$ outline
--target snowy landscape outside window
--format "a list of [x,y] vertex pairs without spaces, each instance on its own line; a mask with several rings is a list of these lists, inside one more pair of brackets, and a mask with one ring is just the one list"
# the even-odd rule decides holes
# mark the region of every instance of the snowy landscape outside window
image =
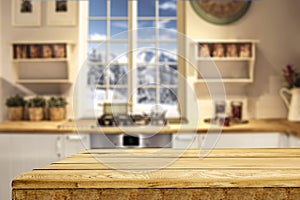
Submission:
[[[176,32],[177,26],[176,0],[89,0],[88,41],[88,58],[87,85],[91,87],[97,87],[96,98],[100,101],[116,100],[121,101],[128,101],[132,99],[133,107],[133,111],[146,110],[155,104],[159,104],[172,113],[172,110],[177,112],[177,87],[178,83],[177,72],[177,36]],[[129,52],[133,52],[131,56]]]

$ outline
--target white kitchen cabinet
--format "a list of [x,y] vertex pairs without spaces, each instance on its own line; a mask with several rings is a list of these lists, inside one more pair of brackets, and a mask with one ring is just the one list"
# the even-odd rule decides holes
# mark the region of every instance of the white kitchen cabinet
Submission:
[[197,134],[193,133],[184,133],[180,134],[173,134],[172,139],[172,148],[198,148],[200,146],[198,140],[199,138]]
[[[289,147],[288,135],[284,133],[275,133],[277,132],[263,133],[258,132],[256,133],[221,133],[218,138],[216,137],[215,136],[215,141],[209,141],[211,145],[208,147],[221,148],[285,148]],[[199,134],[200,147],[203,146],[206,141],[207,135],[208,134]],[[208,146],[207,144],[206,147]]]
[[63,136],[63,156],[66,157],[77,153],[82,150],[89,149],[90,149],[90,135],[88,134],[69,134]]
[[172,141],[172,147],[175,148],[219,148],[281,148],[296,147],[300,147],[300,138],[296,138],[290,139],[288,135],[284,133],[278,133],[274,132],[266,133],[262,133],[256,132],[258,133],[220,133],[222,134],[213,133],[203,134],[205,133],[197,134],[174,134]]
[[292,148],[300,148],[300,137],[292,136],[294,135],[289,135],[289,147]]
[[15,176],[21,173],[32,170],[32,169],[45,166],[50,164],[72,154],[78,153],[79,151],[90,147],[89,142],[89,135],[79,135],[71,134],[73,135],[63,134],[44,134],[29,134],[0,134],[0,181],[0,186],[1,190],[0,195],[0,199],[11,199],[11,182]]

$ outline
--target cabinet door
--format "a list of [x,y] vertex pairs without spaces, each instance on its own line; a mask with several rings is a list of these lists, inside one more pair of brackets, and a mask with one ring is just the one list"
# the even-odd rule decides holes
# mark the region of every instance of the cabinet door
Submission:
[[197,148],[199,147],[198,140],[198,136],[197,134],[189,133],[184,133],[180,134],[173,134],[172,143],[172,148]]
[[300,148],[300,137],[292,136],[294,135],[289,135],[289,147],[292,148]]
[[[258,133],[221,133],[221,134],[218,139],[216,139],[214,148],[287,148],[288,146],[288,138],[286,134],[284,133],[262,133],[256,132]],[[205,134],[201,134],[200,139],[201,137],[202,145],[205,140],[206,135]]]
[[11,182],[13,178],[21,173],[32,170],[35,168],[42,167],[47,165],[62,158],[61,150],[60,150],[62,142],[62,135],[54,134],[29,134],[0,134],[0,164],[1,162],[0,169],[1,169],[0,174],[0,186],[1,190],[0,195],[0,199],[11,199]]
[[90,138],[89,134],[67,134],[65,135],[64,136],[64,157],[66,157],[77,153],[82,150],[90,149]]
[[13,164],[12,166],[10,151],[11,153],[12,148],[11,147],[11,135],[1,134],[0,135],[0,182],[0,199],[6,200],[7,199],[11,199],[11,188],[10,184],[13,177],[12,170]]

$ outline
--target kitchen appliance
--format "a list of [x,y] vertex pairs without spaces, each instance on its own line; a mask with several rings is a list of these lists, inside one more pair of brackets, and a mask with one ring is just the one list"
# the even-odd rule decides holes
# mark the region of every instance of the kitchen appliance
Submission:
[[[293,121],[300,121],[300,88],[296,88],[290,89],[282,88],[280,91],[280,95],[284,101],[284,102],[287,107],[289,111],[288,116],[288,120]],[[287,98],[288,97],[290,98]]]
[[127,134],[123,133],[125,134],[92,134],[90,135],[91,139],[91,149],[106,148],[171,148],[172,146],[172,134],[158,134],[154,135],[148,134]]

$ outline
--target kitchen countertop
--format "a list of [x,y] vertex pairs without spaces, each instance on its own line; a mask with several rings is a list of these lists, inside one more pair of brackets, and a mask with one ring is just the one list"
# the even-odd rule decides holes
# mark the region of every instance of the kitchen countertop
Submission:
[[36,198],[40,200],[49,199],[116,199],[136,200],[142,199],[220,199],[300,199],[300,149],[213,149],[205,158],[199,158],[200,149],[190,149],[185,151],[181,149],[93,149],[95,150],[84,151],[42,168],[19,175],[13,181],[13,200]]
[[285,119],[253,119],[248,121],[250,123],[242,124],[238,124],[232,125],[228,127],[222,127],[202,122],[194,125],[190,125],[171,124],[161,129],[154,126],[128,127],[99,127],[95,126],[97,121],[87,120],[82,120],[78,122],[74,123],[73,121],[60,121],[56,122],[46,121],[37,122],[23,121],[7,121],[0,123],[0,133],[77,133],[77,131],[80,133],[103,133],[112,134],[128,132],[133,133],[149,133],[158,132],[162,134],[167,133],[194,133],[192,132],[204,133],[208,131],[220,131],[221,127],[223,132],[281,132],[291,134],[300,137],[300,122],[291,122]]

